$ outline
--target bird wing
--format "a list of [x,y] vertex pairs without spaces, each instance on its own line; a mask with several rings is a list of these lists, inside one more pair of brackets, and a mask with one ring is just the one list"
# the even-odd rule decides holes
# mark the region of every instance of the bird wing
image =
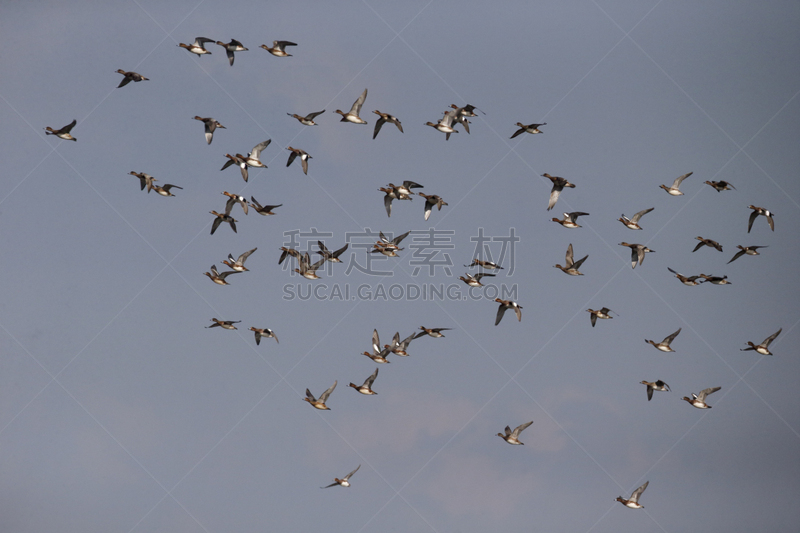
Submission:
[[376,368],[375,372],[367,378],[368,379],[364,382],[364,386],[371,388],[378,374],[378,368]]
[[633,492],[630,498],[630,501],[639,503],[638,502],[638,500],[640,496],[644,491],[647,487],[649,483],[649,481],[648,481],[634,491]]
[[326,402],[328,398],[335,388],[338,382],[338,380],[336,380],[333,385],[322,394],[319,399],[322,403]]
[[693,174],[693,172],[690,172],[681,176],[680,176],[674,180],[672,188],[678,188],[682,182],[683,180],[687,178]]
[[590,313],[590,318],[592,327],[595,327],[597,319],[597,317],[595,313]]
[[572,268],[575,268],[573,269],[578,270],[583,263],[588,257],[588,254],[579,260],[573,263]]
[[706,397],[711,394],[721,389],[721,387],[711,387],[713,388],[708,388],[701,391],[700,392],[697,396],[697,400],[703,402],[704,402]]
[[529,422],[521,424],[513,430],[512,434],[514,437],[518,437],[520,433],[526,429],[528,427],[533,424],[533,421],[529,421]]
[[260,153],[271,143],[271,139],[267,139],[267,140],[255,146],[250,153],[250,157],[259,161],[260,157]]
[[662,342],[669,344],[670,343],[677,337],[680,332],[682,328],[679,328],[677,331],[665,338]]
[[749,218],[748,225],[748,233],[750,232],[753,224],[758,215],[758,211],[753,211],[750,216]]
[[496,316],[496,320],[495,325],[498,325],[499,323],[502,319],[507,307],[506,305],[501,303],[499,306],[498,311]]
[[654,208],[650,208],[641,211],[635,214],[630,220],[634,223],[638,223],[639,219],[644,215],[654,210]]
[[345,480],[347,480],[359,470],[360,466],[359,464],[359,466],[342,479]]
[[375,353],[379,353],[381,350],[379,335],[376,328],[375,330],[374,328],[372,339],[373,349]]
[[767,348],[771,342],[781,333],[782,329],[782,328],[775,333],[763,341],[765,342],[761,343],[764,344]]
[[573,247],[571,243],[570,243],[567,250],[565,258],[565,266],[568,268],[572,266],[574,261],[573,260]]
[[367,89],[365,89],[361,95],[357,99],[354,103],[350,111],[351,114],[359,115],[360,111],[365,100],[367,96]]
[[378,133],[383,125],[386,121],[382,116],[377,120],[374,130],[373,139],[375,139]]

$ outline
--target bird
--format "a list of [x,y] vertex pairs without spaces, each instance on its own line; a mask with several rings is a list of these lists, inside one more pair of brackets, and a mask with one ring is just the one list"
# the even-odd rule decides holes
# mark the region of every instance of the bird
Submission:
[[225,278],[231,274],[240,273],[237,271],[227,271],[220,274],[217,270],[216,265],[211,265],[210,272],[206,272],[203,274],[207,276],[215,283],[221,285],[229,285]]
[[705,281],[707,281],[713,284],[721,285],[732,284],[727,280],[727,276],[721,276],[723,277],[718,276],[708,275],[702,273],[698,276],[703,277]]
[[[412,340],[413,340],[419,336],[415,333],[413,333],[400,342],[399,335],[398,331],[393,338],[391,352],[398,356],[405,357],[409,355],[406,351]],[[384,345],[384,348],[391,346],[389,345]]]
[[744,247],[738,244],[737,247],[740,251],[736,253],[733,257],[728,263],[729,264],[743,255],[761,255],[757,251],[757,249],[766,247],[768,246],[752,246]]
[[668,267],[668,270],[674,274],[684,285],[691,286],[695,286],[705,281],[703,278],[698,281],[699,276],[694,276],[688,277],[684,276],[679,273]]
[[291,54],[286,53],[285,48],[288,46],[297,46],[297,44],[289,41],[279,41],[275,40],[277,41],[273,41],[273,47],[271,48],[264,44],[263,43],[260,47],[266,50],[273,55],[277,57],[291,57]]
[[760,215],[765,216],[770,227],[774,233],[774,222],[773,218],[775,214],[764,208],[753,206],[755,205],[749,205],[748,207],[753,210],[749,218],[748,225],[748,233],[750,233],[754,220]]
[[553,268],[559,268],[565,273],[574,276],[584,275],[578,270],[583,263],[588,258],[588,254],[581,259],[577,261],[573,261],[573,247],[571,243],[569,243],[565,258],[565,266],[561,266],[560,264],[556,264]]
[[481,273],[474,275],[468,273],[464,273],[466,277],[460,275],[459,279],[463,281],[471,287],[479,287],[483,286],[480,280],[484,277],[495,277],[495,274],[485,273]]
[[659,185],[659,187],[663,189],[671,195],[675,196],[679,196],[685,194],[679,190],[682,181],[693,174],[693,172],[690,172],[675,179],[671,187],[667,187],[666,185]]
[[367,121],[360,118],[359,114],[362,106],[367,96],[367,89],[365,89],[361,95],[356,99],[349,112],[345,113],[338,109],[334,112],[342,115],[341,122],[349,122],[357,124],[367,124]]
[[245,197],[224,191],[222,194],[230,198],[226,201],[226,205],[225,209],[227,213],[230,213],[233,207],[238,203],[242,208],[245,215],[247,215],[249,207]]
[[600,310],[586,309],[590,314],[590,319],[592,327],[595,327],[598,318],[603,319],[614,319],[609,313],[613,312],[608,307],[604,307]]
[[508,425],[505,429],[505,434],[499,433],[496,435],[502,438],[508,443],[514,445],[524,445],[524,443],[518,440],[520,433],[528,427],[533,424],[533,420],[518,426],[512,431]]
[[379,234],[380,239],[377,244],[381,246],[386,248],[398,250],[398,246],[402,240],[403,240],[411,233],[409,231],[403,234],[397,236],[390,240],[380,231]]
[[437,123],[427,122],[424,124],[434,128],[441,132],[446,133],[446,140],[449,140],[450,134],[458,131],[454,129],[453,122],[455,118],[455,113],[451,113],[446,111],[442,119],[440,119]]
[[634,230],[643,230],[638,223],[642,216],[654,210],[654,208],[649,208],[636,213],[633,217],[629,219],[623,213],[618,220],[624,224],[628,228]]
[[394,116],[374,109],[373,113],[379,115],[380,118],[377,121],[374,130],[373,137],[373,141],[377,135],[384,123],[391,123],[395,124],[402,134],[403,132],[404,134],[401,122]]
[[418,338],[427,335],[434,338],[441,338],[446,336],[440,332],[450,330],[452,328],[427,328],[423,326],[420,326],[419,329],[422,330],[421,332],[416,334],[415,338]]
[[[242,170],[242,175],[245,182],[248,182],[248,174],[247,167],[262,168],[267,168],[267,166],[261,162],[260,157],[261,152],[271,143],[271,139],[267,139],[253,147],[246,157],[236,153],[236,159],[238,159],[238,164]],[[235,162],[233,158],[228,154],[225,155],[232,160],[225,164],[221,170],[223,170],[228,166]]]
[[674,350],[670,347],[670,343],[676,338],[681,331],[682,328],[679,328],[678,330],[665,338],[659,343],[653,342],[655,341],[645,339],[645,342],[650,344],[659,350],[665,352],[674,352]]
[[515,312],[519,322],[521,322],[522,314],[522,306],[515,302],[511,300],[503,300],[497,297],[494,301],[500,304],[496,315],[495,327],[499,324],[503,317],[507,309],[513,309]]
[[327,111],[323,109],[322,111],[309,113],[305,116],[301,116],[297,114],[292,114],[288,113],[286,114],[298,120],[302,124],[308,126],[312,126],[319,125],[313,119],[319,115]]
[[384,206],[387,213],[387,216],[391,217],[392,207],[392,201],[395,199],[402,199],[413,200],[408,196],[400,195],[395,188],[391,187],[382,187],[377,190],[385,193],[384,200]]
[[485,113],[474,106],[470,104],[466,104],[464,107],[460,107],[455,104],[451,104],[451,108],[460,110],[460,114],[469,117],[474,117],[479,116],[473,112],[476,109],[485,115]]
[[339,257],[342,253],[348,249],[350,243],[346,243],[343,247],[334,251],[329,250],[322,241],[318,241],[317,244],[320,250],[315,253],[322,255],[324,259],[330,262],[342,263]]
[[148,174],[144,173],[139,173],[132,171],[128,174],[138,177],[140,181],[140,190],[144,190],[146,186],[149,192],[153,189],[153,185],[155,181],[159,181],[152,176]]
[[404,180],[402,185],[396,186],[392,183],[389,183],[388,187],[392,188],[397,192],[399,199],[410,199],[410,195],[416,194],[411,191],[411,189],[416,188],[424,188],[424,186],[417,183],[409,180]]
[[560,220],[557,218],[552,218],[552,221],[558,223],[566,228],[580,228],[581,226],[577,224],[577,218],[580,216],[588,216],[590,213],[580,212],[571,212],[569,213],[564,213],[564,219]]
[[207,326],[206,329],[217,327],[221,327],[228,330],[238,330],[233,324],[241,322],[242,321],[225,321],[214,318],[210,319],[215,323],[210,326]]
[[313,264],[310,263],[309,254],[306,252],[305,254],[299,257],[299,268],[294,269],[294,272],[298,273],[307,279],[320,279],[316,272],[325,262],[326,258],[323,258],[319,261]]
[[205,138],[208,144],[210,145],[213,139],[213,134],[215,129],[219,128],[223,129],[227,129],[227,128],[214,119],[209,117],[205,118],[196,115],[193,119],[198,120],[203,122],[205,127]]
[[515,124],[520,128],[509,138],[512,139],[525,132],[533,134],[544,133],[538,128],[548,123],[533,124],[525,125],[519,122]]
[[291,151],[286,166],[290,166],[295,159],[299,156],[301,161],[303,171],[307,176],[308,168],[308,159],[313,158],[303,150],[294,148],[290,146],[287,149]]
[[124,76],[117,88],[120,88],[126,85],[132,81],[137,82],[144,81],[148,81],[149,79],[137,73],[132,71],[128,72],[121,69],[118,69],[116,72]]
[[698,245],[691,251],[695,252],[699,249],[704,246],[708,246],[713,248],[721,252],[723,251],[721,246],[718,242],[698,236],[696,239],[700,241]]
[[329,488],[338,485],[345,487],[350,487],[349,478],[359,470],[360,464],[356,469],[349,473],[348,475],[341,479],[335,477],[334,483],[327,486],[320,488]]
[[256,344],[259,345],[261,338],[274,338],[278,344],[279,343],[278,339],[275,333],[271,329],[267,328],[260,329],[260,328],[251,327],[248,329],[254,332]]
[[174,188],[182,190],[184,188],[171,184],[165,184],[162,186],[152,185],[152,189],[158,194],[162,196],[176,196],[170,192],[170,189]]
[[720,180],[721,181],[706,181],[703,183],[707,184],[713,188],[718,192],[723,192],[721,191],[735,189],[735,187],[731,184],[729,182]]
[[649,483],[649,480],[641,486],[635,490],[634,490],[629,499],[625,499],[620,496],[615,499],[615,501],[618,501],[627,507],[635,509],[640,509],[644,507],[638,503],[639,498],[644,491],[647,487]]
[[250,250],[243,253],[236,259],[230,254],[228,255],[228,259],[222,262],[230,268],[237,272],[243,272],[248,270],[244,265],[245,262],[250,255],[258,249],[254,248]]
[[281,247],[282,253],[279,260],[279,265],[285,260],[287,256],[291,256],[298,260],[299,263],[302,254],[298,250],[291,248]]
[[749,351],[753,350],[762,355],[773,355],[768,349],[771,342],[782,332],[782,328],[764,340],[761,344],[757,345],[750,341],[746,343],[750,346],[740,351]]
[[475,258],[470,265],[464,265],[465,267],[470,268],[475,266],[479,266],[483,268],[494,270],[495,269],[502,269],[504,268],[495,263],[490,261],[483,260]]
[[552,186],[547,211],[551,210],[555,205],[558,199],[560,194],[564,187],[575,188],[575,185],[571,183],[562,177],[552,176],[545,172],[542,176],[548,178],[552,182]]
[[70,133],[73,127],[78,123],[74,119],[71,123],[57,130],[50,127],[49,126],[45,128],[46,132],[46,135],[54,135],[62,139],[67,140],[78,141]]
[[370,358],[377,363],[389,363],[389,361],[385,358],[391,353],[395,346],[396,338],[391,345],[381,346],[378,332],[377,332],[376,328],[373,332],[372,341],[372,353],[366,351],[361,354]]
[[670,387],[662,380],[658,380],[654,382],[649,382],[644,380],[639,383],[647,385],[647,397],[649,402],[652,398],[654,391],[671,391]]
[[282,207],[282,204],[274,205],[269,205],[263,206],[251,195],[251,202],[250,206],[258,213],[264,216],[273,215],[277,214],[271,211],[278,207]]
[[453,109],[446,112],[452,116],[452,121],[462,125],[467,133],[470,134],[469,127],[470,122],[467,117],[472,115],[467,115],[463,112],[463,108],[458,107],[454,103],[450,107]]
[[626,242],[623,242],[618,245],[629,247],[631,250],[631,260],[632,268],[636,268],[637,264],[641,265],[643,262],[645,257],[645,253],[654,252],[656,251],[649,249],[646,245],[638,244],[630,244]]
[[205,44],[209,42],[215,43],[215,40],[202,37],[197,37],[193,43],[189,44],[179,43],[178,47],[186,48],[188,52],[195,54],[199,56],[206,54],[210,54],[212,53],[205,48]]
[[426,199],[424,207],[424,217],[427,221],[429,217],[434,206],[440,211],[442,207],[448,205],[442,198],[437,195],[427,195],[420,192],[418,195]]
[[333,385],[320,395],[319,399],[316,399],[309,389],[306,389],[306,398],[303,398],[303,401],[306,401],[310,404],[316,409],[321,410],[330,410],[330,408],[326,406],[326,402],[338,383],[338,379]]
[[248,180],[248,174],[247,165],[245,159],[241,154],[233,155],[225,153],[225,155],[229,160],[223,166],[220,171],[224,170],[230,166],[235,164],[240,168],[242,176],[245,182],[249,181]]
[[371,389],[372,385],[377,377],[378,373],[378,369],[377,367],[373,374],[369,376],[361,386],[356,385],[352,382],[348,385],[356,390],[360,393],[366,395],[374,395],[378,394]]
[[229,65],[233,66],[235,57],[234,56],[234,52],[247,51],[249,48],[244,47],[242,43],[237,40],[233,39],[229,43],[225,43],[221,41],[216,41],[216,44],[221,46],[225,48],[227,57],[229,61]]
[[213,235],[221,223],[224,222],[229,223],[230,227],[236,234],[237,232],[235,223],[237,222],[230,214],[230,210],[226,210],[224,214],[219,213],[213,210],[209,213],[218,217],[213,221],[211,231],[211,235]]
[[711,394],[721,389],[721,387],[711,387],[713,388],[708,388],[701,391],[697,394],[692,393],[692,398],[682,397],[681,399],[686,401],[696,408],[701,409],[709,409],[713,406],[708,405],[705,401],[706,397]]

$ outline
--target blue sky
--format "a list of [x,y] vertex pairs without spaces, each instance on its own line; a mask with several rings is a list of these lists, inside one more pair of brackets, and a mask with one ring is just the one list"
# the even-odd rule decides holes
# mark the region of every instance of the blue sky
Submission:
[[[92,2],[5,4],[0,29],[6,38],[0,83],[4,177],[0,191],[5,305],[0,313],[0,449],[1,530],[21,532],[179,532],[353,530],[464,532],[506,528],[593,532],[626,530],[735,532],[793,529],[798,521],[800,417],[796,395],[800,310],[797,302],[798,156],[800,8],[793,2],[509,2],[504,4],[435,2],[137,2],[101,5]],[[524,312],[521,324],[509,312],[497,327],[491,289],[471,297],[458,278],[475,256],[478,235],[502,240],[512,234],[520,239],[502,253],[503,240],[490,241],[489,250],[506,268],[486,284],[511,289]],[[295,264],[276,262],[292,232],[321,232],[332,250],[351,240],[342,265],[330,265],[313,283],[290,273]],[[354,391],[377,367],[363,355],[376,328],[385,342],[423,326],[453,328],[444,337],[413,340],[407,358],[389,356],[368,398]],[[397,201],[388,219],[379,186],[413,179],[450,204],[423,220],[423,200]],[[224,209],[224,190],[280,206],[270,218],[233,208],[238,234],[223,225],[211,236],[212,211]],[[399,258],[373,258],[382,275],[347,268],[350,263],[366,264],[366,233],[411,233]],[[470,103],[485,111],[449,140],[430,127],[450,105]],[[256,247],[245,272],[219,287],[202,275],[212,265]],[[227,153],[245,153],[265,139],[272,139],[246,184],[235,168],[219,172]],[[229,67],[223,48],[208,43],[212,56],[197,57],[176,46],[201,36],[248,46]],[[682,286],[667,270],[728,276],[731,285]],[[132,170],[184,188],[168,198],[142,192]],[[361,114],[368,126],[340,123],[334,109],[347,110],[366,87],[369,92]],[[557,271],[570,242],[577,258],[590,255],[576,278]],[[546,210],[550,187],[545,172],[571,180],[552,212]],[[324,413],[301,402],[306,388],[317,395],[339,380]],[[710,411],[696,410],[679,399],[714,385]],[[646,244],[655,251],[634,270],[622,241]],[[405,133],[388,124],[373,141],[374,109],[398,116]],[[748,235],[749,203],[776,212],[774,233],[760,216]],[[760,342],[782,327],[768,357],[741,351],[747,341]],[[510,446],[494,435],[531,419],[520,446]],[[290,58],[276,58],[258,47],[276,40],[294,41]],[[649,480],[638,511],[613,501]],[[585,211],[578,229],[565,229],[550,221],[565,211]],[[659,352],[641,340],[662,339],[680,327],[673,354]],[[286,168],[289,145],[311,154],[307,177],[296,163]],[[653,206],[634,233],[615,219]],[[209,146],[195,114],[222,122]],[[76,119],[75,143],[44,135]],[[586,309],[606,306],[618,314],[591,327]],[[512,137],[518,123],[546,123],[543,134]],[[678,198],[658,188],[691,170]],[[150,78],[118,89],[120,67]],[[237,332],[206,328],[213,318],[242,321]],[[280,338],[255,344],[250,326],[273,329]],[[642,379],[671,385],[648,403]],[[348,488],[319,489],[360,465]],[[323,110],[314,128],[285,115]],[[725,252],[695,248],[697,235],[719,241]],[[768,247],[728,264],[738,245]],[[737,190],[716,193],[705,180],[728,180]],[[441,240],[431,249],[422,237],[431,230]],[[299,239],[302,249],[316,250],[314,237]],[[428,297],[406,297],[424,286]]]

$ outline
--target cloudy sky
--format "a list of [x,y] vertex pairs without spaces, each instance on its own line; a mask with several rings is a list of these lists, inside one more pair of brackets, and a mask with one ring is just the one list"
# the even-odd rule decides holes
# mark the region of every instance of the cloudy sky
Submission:
[[[0,225],[3,305],[0,314],[0,530],[20,533],[346,531],[494,531],[792,531],[800,520],[800,406],[796,392],[800,312],[798,285],[800,194],[797,123],[800,119],[800,7],[795,2],[583,1],[508,2],[368,1],[279,3],[128,0],[115,2],[6,2],[2,8]],[[342,264],[326,265],[315,282],[293,275],[294,260],[278,265],[278,256],[296,235],[295,246],[313,253],[320,238],[333,250],[351,242]],[[450,328],[445,338],[413,340],[408,356],[378,366],[364,356],[375,328],[386,343],[397,330],[403,338],[421,326]],[[424,221],[422,198],[395,203],[388,219],[379,186],[413,180],[449,203]],[[212,210],[224,210],[225,190],[280,207],[268,218],[233,207],[238,233],[223,225],[211,236]],[[484,112],[449,140],[429,126],[451,105],[470,103]],[[478,255],[506,267],[471,295],[458,278]],[[254,247],[246,273],[229,276],[230,286],[214,285],[202,272]],[[226,154],[245,153],[265,139],[272,139],[246,184],[235,167],[220,171]],[[231,68],[221,47],[208,43],[209,56],[198,57],[177,46],[199,36],[245,44]],[[394,236],[412,230],[397,259],[366,253],[379,230]],[[140,191],[132,170],[180,187],[168,198]],[[495,327],[496,297],[503,289],[524,307],[521,323],[510,313]],[[688,275],[726,275],[731,284],[684,287],[666,268]],[[366,87],[365,126],[338,122]],[[550,186],[544,172],[571,180],[553,211],[546,210]],[[571,242],[585,276],[569,277],[556,269]],[[301,402],[307,387],[317,396],[338,379],[325,412]],[[623,241],[645,244],[656,251],[634,270]],[[774,233],[761,216],[747,234],[750,203],[776,212]],[[532,420],[519,446],[507,445],[495,433]],[[372,140],[376,109],[398,116],[405,133],[389,124]],[[293,40],[292,57],[279,59],[258,47],[276,40]],[[759,343],[782,327],[769,356],[741,351],[748,341]],[[288,145],[312,154],[307,177],[296,162],[287,169]],[[346,384],[363,382],[379,366],[375,397],[360,395]],[[704,412],[679,399],[717,385]],[[647,481],[640,511],[614,502]],[[615,219],[651,207],[638,232],[627,229]],[[587,211],[574,230],[550,222],[565,211]],[[286,114],[324,110],[316,127],[304,127]],[[209,146],[195,114],[222,122]],[[518,123],[547,123],[543,134],[512,137]],[[669,354],[641,341],[660,340],[682,327]],[[77,119],[73,142],[44,135]],[[349,488],[319,489],[361,465]],[[241,321],[237,331],[206,329],[212,318]],[[279,337],[255,344],[250,327],[271,328]],[[120,88],[118,68],[150,78]],[[658,188],[689,172],[677,198]],[[616,311],[592,329],[586,308]],[[641,380],[669,383],[648,402]],[[728,264],[738,245],[768,247]],[[725,250],[695,249],[697,235],[720,242]],[[718,193],[705,180],[727,180],[737,189]]]

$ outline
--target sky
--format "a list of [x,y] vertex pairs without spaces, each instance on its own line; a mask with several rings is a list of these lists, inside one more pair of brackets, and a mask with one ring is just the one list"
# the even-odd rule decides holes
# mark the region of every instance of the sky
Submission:
[[[800,406],[795,389],[800,370],[798,282],[800,195],[797,123],[800,119],[800,7],[796,2],[580,1],[509,2],[375,1],[265,3],[128,0],[112,3],[4,2],[0,88],[2,295],[0,324],[0,530],[18,533],[348,531],[465,533],[492,530],[573,532],[794,530],[800,518]],[[350,242],[341,264],[326,264],[314,282],[295,275],[293,259],[278,265],[281,245],[315,252],[318,239],[334,250]],[[398,331],[403,339],[421,326],[447,328],[444,338],[421,337],[409,345],[410,356],[377,365],[364,356],[375,328],[385,344]],[[378,188],[411,179],[448,203],[424,221],[422,198],[395,202],[388,218]],[[224,210],[224,190],[279,207],[267,218],[233,207],[238,233],[224,224],[211,236],[212,210]],[[451,104],[476,106],[481,112],[449,139],[424,123],[437,121]],[[500,262],[504,269],[471,294],[459,279],[475,256]],[[272,139],[246,184],[235,167],[220,171],[226,154],[245,153],[265,139]],[[200,58],[177,46],[199,36],[245,44],[232,67],[216,43]],[[245,271],[219,287],[202,273],[254,247]],[[397,258],[367,253],[379,230],[392,237],[412,230]],[[132,170],[180,187],[171,198],[141,191]],[[683,286],[668,270],[728,277],[729,285]],[[506,294],[523,306],[521,323],[510,313],[495,327],[496,297]],[[576,278],[558,271],[569,243],[584,262]],[[550,183],[543,172],[574,182],[547,212]],[[366,87],[362,126],[338,121]],[[321,412],[301,401],[307,387],[316,397],[336,381],[338,385]],[[373,141],[374,109],[398,116],[405,133],[388,123]],[[701,411],[680,400],[707,387],[720,387]],[[309,172],[286,164],[289,145],[310,153]],[[774,212],[774,233],[761,216],[747,233],[750,203]],[[655,249],[634,270],[624,241]],[[638,511],[615,502],[649,480]],[[346,385],[360,384],[379,366],[374,396],[362,396]],[[741,350],[781,329],[767,356]],[[289,39],[291,57],[278,59],[258,46]],[[195,115],[223,123],[209,146]],[[532,420],[514,447],[495,434]],[[664,380],[672,388],[648,401],[642,381]],[[574,230],[550,221],[572,210],[586,212]],[[73,142],[44,135],[77,119]],[[653,207],[635,232],[616,220]],[[681,327],[669,354],[641,341],[659,341]],[[544,123],[543,134],[512,136],[517,124]],[[676,198],[658,188],[691,171]],[[250,327],[271,328],[278,336],[256,345]],[[150,79],[120,88],[119,68]],[[360,466],[349,487],[320,488]],[[212,318],[241,321],[236,331],[208,328]],[[615,311],[592,329],[587,308]],[[697,235],[720,242],[724,251],[695,248]],[[289,118],[325,109],[311,128]],[[738,245],[767,247],[729,263]],[[736,189],[717,193],[706,181],[729,181]]]

